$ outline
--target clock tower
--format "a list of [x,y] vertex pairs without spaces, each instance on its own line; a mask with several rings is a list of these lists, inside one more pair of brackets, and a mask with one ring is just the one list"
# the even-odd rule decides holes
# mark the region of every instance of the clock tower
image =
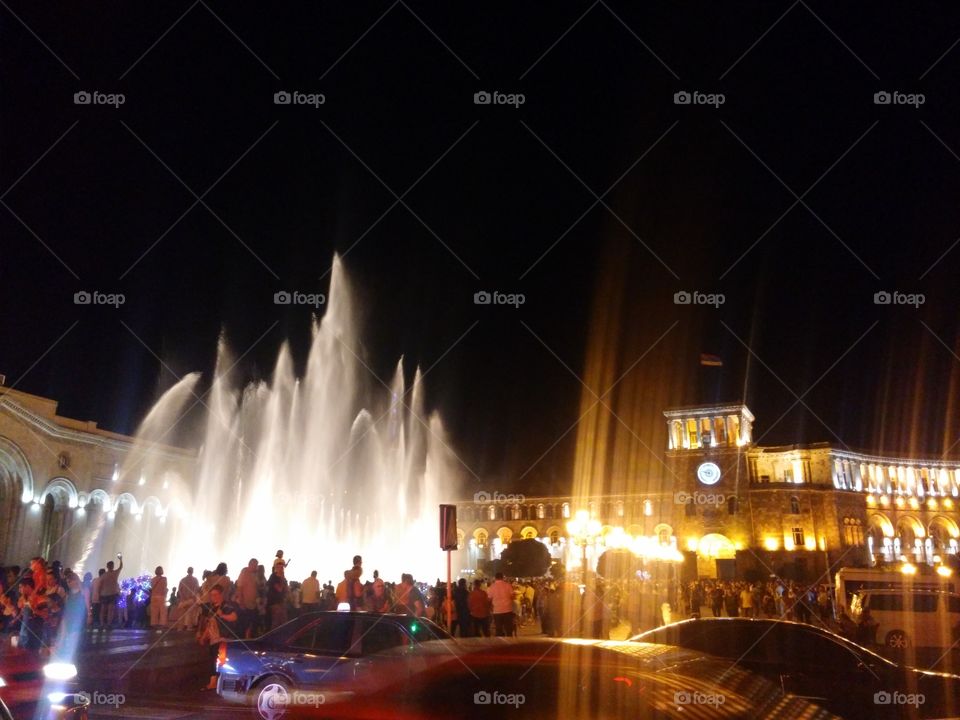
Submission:
[[735,551],[749,545],[749,526],[741,510],[741,504],[746,508],[749,483],[746,453],[752,446],[753,413],[742,403],[672,408],[664,412],[668,428],[668,447],[666,458],[668,481],[672,484],[675,507],[673,525],[680,549],[697,554],[698,575],[726,577],[734,571]]

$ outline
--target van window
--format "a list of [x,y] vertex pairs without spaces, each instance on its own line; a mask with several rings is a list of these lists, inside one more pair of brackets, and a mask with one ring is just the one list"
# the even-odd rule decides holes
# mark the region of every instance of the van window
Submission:
[[915,595],[913,598],[913,608],[915,612],[937,612],[938,597],[934,595]]
[[903,595],[895,594],[897,595],[873,595],[869,596],[869,608],[873,611],[903,611],[904,608]]
[[948,596],[947,601],[948,612],[953,613],[960,613],[960,597]]

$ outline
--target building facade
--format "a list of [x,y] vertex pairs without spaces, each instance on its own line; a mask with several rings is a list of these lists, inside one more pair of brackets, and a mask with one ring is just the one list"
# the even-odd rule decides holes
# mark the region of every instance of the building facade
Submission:
[[753,414],[742,403],[669,409],[665,413],[668,440],[660,478],[639,478],[631,484],[639,492],[622,496],[530,498],[482,494],[458,506],[462,564],[474,569],[479,561],[497,557],[505,544],[515,537],[537,537],[570,569],[579,566],[584,538],[573,538],[566,525],[578,511],[586,511],[595,522],[596,535],[587,539],[587,555],[592,568],[605,549],[627,547],[652,556],[679,551],[685,558],[685,576],[740,578],[749,571],[813,580],[825,575],[829,568],[907,561],[917,564],[937,565],[957,559],[960,536],[960,461],[928,458],[889,457],[851,451],[824,443],[782,447],[760,446],[753,443]]
[[35,555],[63,561],[64,566],[94,571],[121,550],[131,571],[151,568],[151,556],[173,527],[183,519],[194,476],[195,453],[166,445],[138,443],[134,438],[103,430],[94,421],[81,421],[57,415],[57,402],[0,385],[0,564],[21,564]]

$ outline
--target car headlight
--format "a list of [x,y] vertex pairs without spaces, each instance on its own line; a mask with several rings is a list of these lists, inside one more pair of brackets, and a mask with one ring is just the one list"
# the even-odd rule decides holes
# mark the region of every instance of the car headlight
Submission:
[[52,680],[69,680],[77,677],[77,668],[73,663],[53,662],[45,665],[43,669],[45,677]]

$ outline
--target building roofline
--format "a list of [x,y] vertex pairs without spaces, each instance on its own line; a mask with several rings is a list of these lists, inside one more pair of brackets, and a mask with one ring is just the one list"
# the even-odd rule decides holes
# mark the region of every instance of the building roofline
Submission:
[[742,413],[752,423],[755,419],[752,413],[743,401],[738,400],[731,402],[670,407],[664,410],[662,415],[671,419],[681,419],[685,417],[721,414],[733,414]]

